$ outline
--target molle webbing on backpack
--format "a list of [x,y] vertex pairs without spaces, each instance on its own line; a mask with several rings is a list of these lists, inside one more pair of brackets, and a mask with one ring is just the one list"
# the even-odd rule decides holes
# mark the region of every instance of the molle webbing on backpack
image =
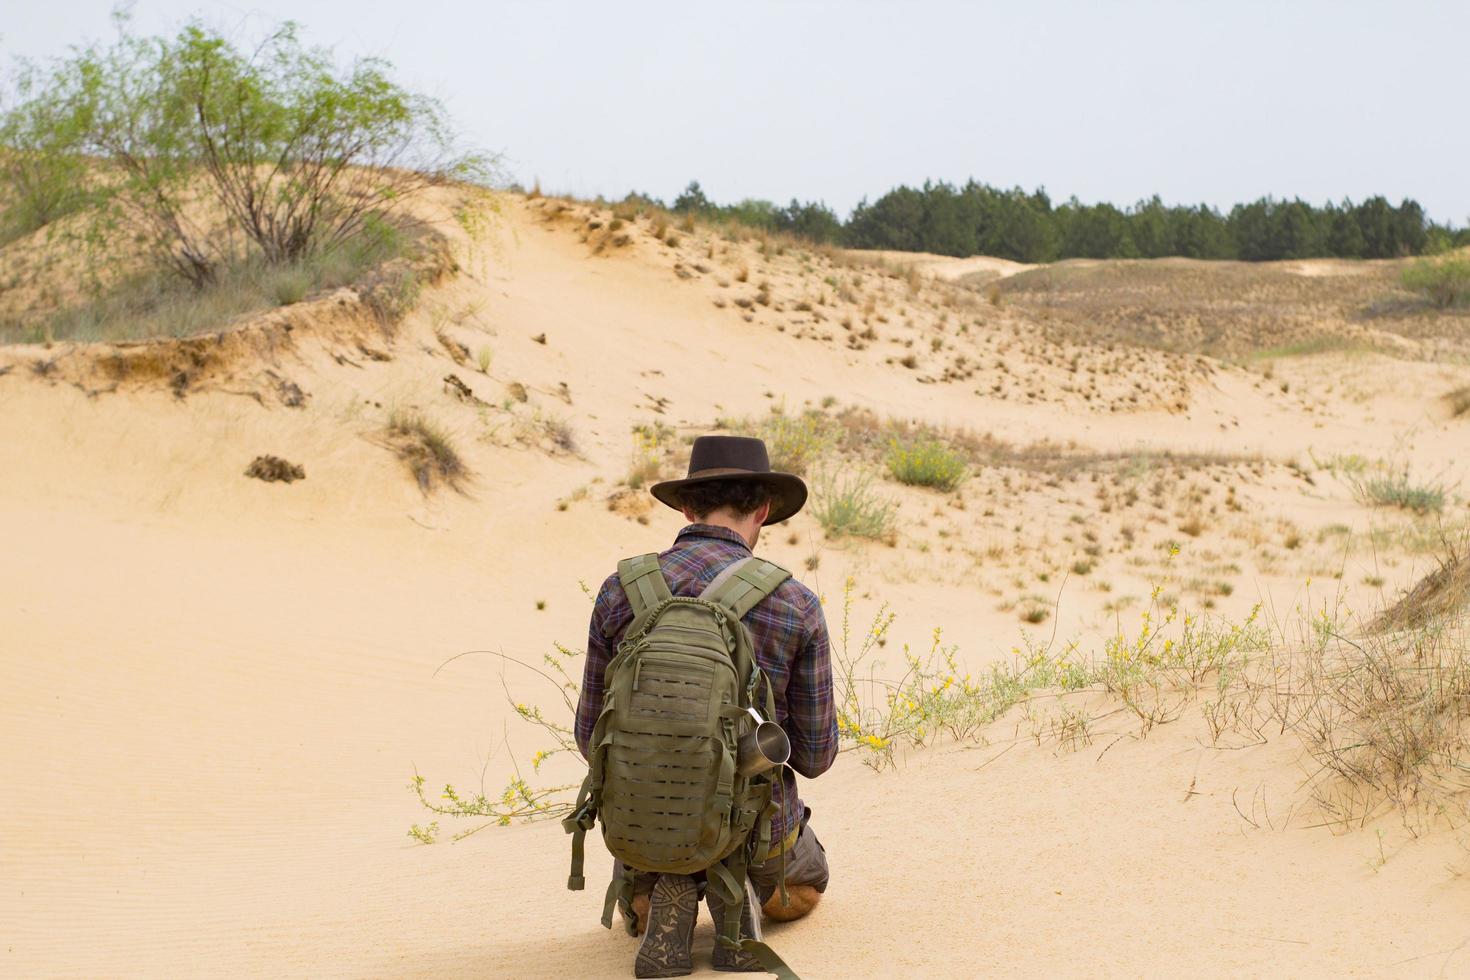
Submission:
[[646,554],[621,561],[618,566],[619,579],[634,613],[635,620],[643,618],[650,611],[672,597],[661,571],[657,554]]

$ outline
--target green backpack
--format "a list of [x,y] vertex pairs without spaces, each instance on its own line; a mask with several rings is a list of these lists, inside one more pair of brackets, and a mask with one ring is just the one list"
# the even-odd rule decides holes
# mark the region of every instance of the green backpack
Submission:
[[611,929],[614,907],[631,908],[633,877],[637,871],[681,874],[706,873],[708,885],[724,904],[724,923],[717,923],[718,942],[751,954],[769,971],[795,980],[794,975],[763,942],[738,939],[748,865],[766,861],[771,847],[772,792],[783,766],[747,778],[736,769],[737,740],[756,725],[755,713],[774,721],[775,705],[770,686],[755,659],[752,639],[741,618],[788,579],[791,573],[762,559],[746,558],[728,565],[698,597],[673,597],[654,553],[620,561],[617,574],[635,615],[605,672],[605,699],[591,738],[589,772],[563,829],[573,835],[569,890],[583,889],[584,836],[600,820],[606,849],[629,869],[627,874],[610,882],[601,923]]

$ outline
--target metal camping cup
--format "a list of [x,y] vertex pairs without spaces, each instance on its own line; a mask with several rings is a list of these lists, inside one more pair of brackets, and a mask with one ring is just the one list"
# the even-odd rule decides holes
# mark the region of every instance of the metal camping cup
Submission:
[[737,745],[737,768],[740,774],[747,777],[752,777],[784,763],[789,759],[791,746],[788,738],[779,725],[770,721],[760,721],[755,728],[740,739]]

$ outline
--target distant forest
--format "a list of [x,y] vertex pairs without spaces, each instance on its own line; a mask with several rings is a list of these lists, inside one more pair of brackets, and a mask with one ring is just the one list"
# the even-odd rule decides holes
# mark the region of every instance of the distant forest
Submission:
[[[1055,205],[1044,190],[998,189],[972,180],[962,186],[930,181],[917,188],[900,185],[871,203],[864,199],[844,222],[825,203],[792,201],[785,208],[759,199],[721,206],[708,199],[696,181],[674,200],[669,210],[854,248],[917,251],[955,256],[990,255],[1026,262],[1045,262],[1069,258],[1152,258],[1168,256],[1256,261],[1321,257],[1387,258],[1438,253],[1470,244],[1470,229],[1430,223],[1419,203],[1407,198],[1396,206],[1380,196],[1317,207],[1304,201],[1267,198],[1235,206],[1223,213],[1209,206],[1166,206],[1157,195],[1123,210],[1111,204],[1082,204],[1075,197]],[[636,194],[630,197],[656,204],[655,200]]]

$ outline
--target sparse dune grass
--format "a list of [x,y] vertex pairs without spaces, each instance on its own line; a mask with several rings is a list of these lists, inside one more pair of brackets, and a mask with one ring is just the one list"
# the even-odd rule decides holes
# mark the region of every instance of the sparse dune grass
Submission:
[[1260,471],[1268,464],[1259,455],[1191,452],[1100,451],[1043,440],[1030,443],[1012,443],[985,432],[882,418],[870,410],[849,407],[831,412],[812,408],[796,416],[779,411],[764,419],[719,419],[716,427],[732,432],[760,436],[768,442],[773,466],[802,474],[828,464],[886,471],[902,483],[953,491],[981,471],[1010,470],[1020,479],[1041,480],[1052,486],[1068,481],[1111,474],[1114,480],[1136,481],[1151,473],[1180,475],[1197,471],[1222,471],[1243,468]]
[[1439,557],[1439,565],[1434,571],[1426,575],[1411,589],[1386,609],[1374,622],[1372,629],[1376,632],[1420,629],[1461,617],[1470,607],[1470,563],[1466,557],[1466,545],[1470,543],[1470,536],[1462,535],[1458,542],[1452,542]]
[[1329,616],[1314,625],[1315,638],[1299,661],[1290,688],[1275,693],[1273,718],[1300,736],[1317,766],[1311,792],[1325,819],[1347,830],[1390,810],[1397,810],[1412,833],[1418,834],[1440,820],[1463,832],[1470,822],[1470,686],[1470,623],[1462,607],[1449,615],[1413,617],[1400,609],[1399,621],[1417,621],[1417,626],[1364,633]]
[[401,459],[405,461],[422,491],[427,494],[440,484],[459,490],[471,475],[453,444],[452,438],[442,426],[418,412],[395,408],[390,414],[387,429],[391,444]]
[[[1399,615],[1389,626],[1367,633],[1341,618],[1341,607],[1324,606],[1289,623],[1262,624],[1259,605],[1239,621],[1186,612],[1158,586],[1132,629],[1119,628],[1090,655],[1075,641],[1060,646],[1028,636],[1009,659],[978,673],[963,669],[954,646],[935,628],[922,652],[903,646],[888,652],[896,616],[882,600],[866,625],[853,614],[857,590],[851,577],[844,584],[840,629],[833,641],[834,690],[842,750],[857,752],[864,763],[879,771],[898,765],[904,752],[945,740],[987,744],[985,728],[1015,708],[1034,742],[1071,752],[1092,742],[1102,717],[1120,714],[1129,721],[1115,736],[1141,738],[1196,711],[1214,744],[1235,747],[1289,737],[1316,763],[1304,788],[1318,814],[1301,816],[1349,829],[1395,809],[1414,835],[1444,823],[1463,832],[1470,823],[1470,646],[1458,554],[1405,601],[1433,608],[1433,615]],[[416,772],[410,787],[433,815],[472,819],[500,824],[558,816],[566,811],[568,786],[535,787],[516,771],[500,797],[463,796],[449,785],[436,801],[428,798]],[[553,754],[575,754],[568,725],[537,706],[511,701],[518,716],[547,733],[552,744],[530,760],[536,772]],[[577,654],[559,646],[541,665],[520,664],[555,685],[569,715],[578,687],[567,665]],[[412,838],[428,844],[438,836],[437,822],[408,831]],[[1454,579],[1454,603],[1444,603],[1444,576]],[[1117,708],[1098,713],[1098,697]]]
[[1425,316],[1424,304],[1407,300],[1400,277],[1405,264],[1396,261],[1338,262],[1330,274],[1306,275],[1296,269],[1301,263],[1253,263],[1229,261],[1111,260],[1062,262],[1018,273],[994,284],[1007,303],[1041,316],[1039,325],[1047,337],[1059,342],[1113,343],[1158,349],[1187,356],[1203,354],[1235,361],[1373,348],[1394,356],[1414,356],[1412,346],[1380,344],[1375,338],[1375,330],[1408,337],[1439,336],[1453,339],[1463,334],[1462,318],[1454,314]]
[[813,513],[827,535],[832,538],[849,537],[881,540],[894,532],[895,504],[873,489],[873,477],[867,471],[833,467],[820,474],[813,490]]
[[[37,302],[22,308],[0,306],[0,342],[93,341],[124,341],[160,337],[180,337],[223,328],[237,317],[295,303],[328,289],[361,283],[373,270],[409,251],[411,238],[380,223],[371,231],[331,250],[316,253],[290,263],[272,264],[248,260],[221,267],[211,284],[200,288],[147,267],[107,284],[94,284],[80,294],[62,284],[70,279],[67,265],[59,261],[43,264],[37,283]],[[12,261],[0,250],[0,272]],[[47,304],[38,299],[43,296],[68,297]]]
[[1352,478],[1350,482],[1354,493],[1363,503],[1373,506],[1390,506],[1410,511],[1416,514],[1438,513],[1444,509],[1448,489],[1443,485],[1432,481],[1422,481],[1412,476],[1407,466]]

